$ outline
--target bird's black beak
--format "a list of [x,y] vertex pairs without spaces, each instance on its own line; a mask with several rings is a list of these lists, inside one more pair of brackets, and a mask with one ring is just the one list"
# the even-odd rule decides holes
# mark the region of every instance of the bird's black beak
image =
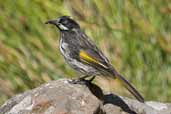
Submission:
[[45,24],[49,24],[58,25],[58,20],[47,20],[49,21],[45,22]]

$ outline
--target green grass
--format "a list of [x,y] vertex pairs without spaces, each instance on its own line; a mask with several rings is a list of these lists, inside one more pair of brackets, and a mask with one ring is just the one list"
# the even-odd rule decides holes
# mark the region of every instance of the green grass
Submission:
[[138,90],[142,93],[146,100],[171,101],[170,97],[171,97],[171,55],[171,2],[168,0],[159,0],[155,1],[151,0],[128,0],[130,1],[122,0],[105,0],[101,1],[97,0],[85,0],[85,3],[81,0],[64,0],[66,1],[60,0],[53,1],[47,0],[42,2],[41,0],[0,0],[0,77],[0,105],[7,99],[16,94],[36,87],[43,83],[61,78],[64,76],[69,77],[75,75],[74,71],[69,68],[64,62],[58,48],[59,33],[53,26],[45,25],[44,22],[62,15],[69,15],[78,21],[83,29],[96,43],[103,51],[118,71],[119,71],[138,88]]

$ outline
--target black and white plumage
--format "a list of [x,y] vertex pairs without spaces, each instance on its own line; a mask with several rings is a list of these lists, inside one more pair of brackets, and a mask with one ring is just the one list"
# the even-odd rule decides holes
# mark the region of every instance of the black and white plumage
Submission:
[[144,102],[144,100],[143,98],[135,88],[125,79],[116,71],[107,58],[102,52],[88,37],[80,28],[79,24],[69,17],[67,16],[62,16],[57,19],[54,20],[50,20],[45,23],[50,24],[52,24],[56,26],[60,31],[60,50],[66,61],[72,68],[81,73],[84,75],[94,76],[97,75],[108,76],[119,79],[122,84],[126,87],[128,91],[134,95],[140,102]]

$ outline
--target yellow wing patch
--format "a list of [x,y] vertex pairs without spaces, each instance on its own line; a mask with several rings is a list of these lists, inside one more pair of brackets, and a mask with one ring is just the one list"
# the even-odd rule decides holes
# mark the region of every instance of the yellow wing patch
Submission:
[[107,67],[98,61],[93,58],[83,51],[80,51],[79,55],[81,59],[82,60],[87,63],[92,64],[93,63],[103,66],[104,68],[108,68]]
[[86,52],[80,51],[79,55],[81,59],[82,59],[88,62],[98,63],[98,61],[94,59],[85,53]]

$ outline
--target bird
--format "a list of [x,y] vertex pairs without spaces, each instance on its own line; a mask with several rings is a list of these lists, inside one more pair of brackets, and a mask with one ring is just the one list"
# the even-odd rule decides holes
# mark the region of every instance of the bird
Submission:
[[46,21],[45,24],[50,24],[54,25],[59,29],[60,33],[60,39],[59,44],[60,51],[63,56],[65,60],[69,65],[71,67],[76,71],[83,75],[77,79],[81,80],[92,76],[93,77],[91,81],[93,80],[95,76],[101,76],[110,77],[114,79],[118,79],[125,88],[139,101],[143,103],[144,103],[144,99],[141,94],[137,91],[133,85],[132,85],[118,72],[116,70],[112,65],[108,59],[103,53],[96,45],[84,32],[76,21],[69,16],[60,16],[58,18]]

